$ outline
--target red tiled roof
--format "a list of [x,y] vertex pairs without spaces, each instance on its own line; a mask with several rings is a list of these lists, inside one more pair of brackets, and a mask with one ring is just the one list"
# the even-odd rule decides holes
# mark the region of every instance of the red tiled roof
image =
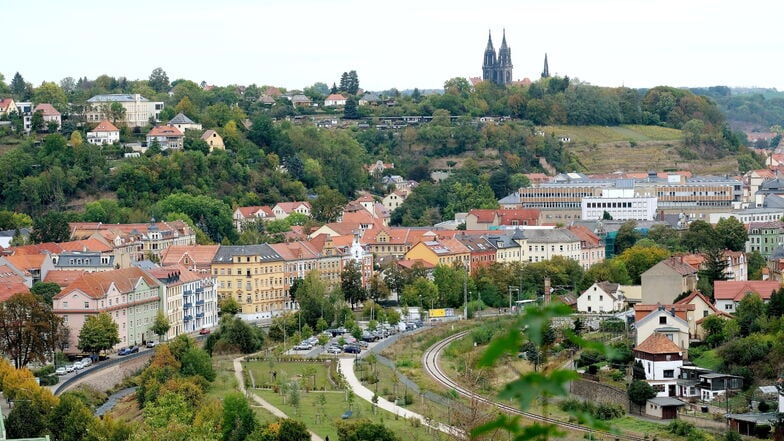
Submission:
[[87,273],[87,271],[73,270],[49,270],[43,282],[55,283],[58,284],[61,288],[65,288],[83,275]]
[[633,349],[636,351],[643,352],[649,354],[669,354],[682,352],[682,349],[675,343],[663,334],[655,332],[636,347]]
[[218,245],[172,245],[165,249],[161,254],[161,264],[165,266],[177,265],[178,264],[182,265],[185,256],[189,257],[195,265],[210,265],[220,246]]
[[331,94],[324,100],[326,101],[330,101],[347,100],[345,99],[347,98],[340,94]]
[[61,243],[60,245],[64,251],[80,251],[103,252],[108,252],[113,250],[113,248],[95,237],[85,239]]
[[94,132],[119,132],[119,129],[115,126],[109,121],[107,120],[103,120],[91,131]]
[[306,201],[298,201],[296,202],[280,202],[276,204],[273,208],[279,208],[286,213],[295,212],[293,211],[303,205],[310,209],[312,208],[310,203]]
[[29,288],[26,286],[24,278],[5,265],[1,265],[0,268],[0,302],[3,302],[15,294],[29,292]]
[[34,108],[34,112],[41,111],[42,116],[46,117],[61,116],[60,112],[55,109],[51,104],[47,103],[40,103]]
[[175,127],[171,126],[156,126],[148,132],[147,136],[164,136],[168,137],[177,136],[183,136],[181,131]]
[[101,298],[105,296],[106,292],[113,283],[121,293],[127,293],[132,292],[140,279],[144,279],[147,284],[151,286],[159,286],[158,280],[139,268],[132,267],[110,271],[84,274],[56,295],[55,298],[59,299],[66,296],[75,290],[79,290],[93,298]]
[[782,286],[780,282],[772,280],[765,281],[714,281],[714,298],[717,300],[728,300],[741,301],[748,293],[756,293],[764,300],[769,299],[773,291],[777,291]]
[[[254,217],[274,217],[272,210],[269,206],[249,206],[245,207],[238,207],[237,210],[241,213],[243,217],[247,218]],[[264,213],[264,216],[257,216],[258,211]]]

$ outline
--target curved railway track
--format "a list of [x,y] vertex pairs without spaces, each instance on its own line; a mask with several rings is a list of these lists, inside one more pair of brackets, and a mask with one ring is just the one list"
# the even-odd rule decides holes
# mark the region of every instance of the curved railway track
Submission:
[[486,404],[491,405],[508,414],[521,416],[530,420],[538,422],[552,424],[568,431],[575,432],[589,433],[608,439],[634,441],[644,441],[644,438],[620,433],[612,433],[589,428],[578,424],[560,420],[529,412],[524,411],[500,402],[494,401],[476,394],[462,386],[447,376],[440,367],[439,360],[441,352],[451,343],[465,336],[470,331],[463,331],[438,342],[426,350],[423,356],[423,364],[427,373],[440,384],[455,391],[461,395]]

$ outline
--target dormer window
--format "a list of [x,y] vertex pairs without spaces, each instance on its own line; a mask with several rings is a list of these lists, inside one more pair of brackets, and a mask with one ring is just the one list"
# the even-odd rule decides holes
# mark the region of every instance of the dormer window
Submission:
[[660,316],[659,319],[659,324],[667,324],[667,317],[665,316]]

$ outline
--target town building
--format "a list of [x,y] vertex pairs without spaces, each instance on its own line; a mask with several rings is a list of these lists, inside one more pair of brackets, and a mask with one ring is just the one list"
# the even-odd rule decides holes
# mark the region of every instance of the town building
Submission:
[[746,252],[758,252],[768,260],[776,248],[784,245],[784,223],[780,220],[774,220],[775,221],[753,222],[747,223],[747,230],[748,238],[746,242]]
[[155,126],[146,135],[147,146],[151,147],[156,141],[162,150],[173,149],[182,149],[184,145],[184,135],[180,130],[172,126]]
[[180,132],[184,134],[186,130],[202,130],[202,125],[193,121],[182,112],[180,112],[167,123],[168,126],[177,128]]
[[641,362],[645,373],[645,381],[649,383],[656,393],[656,397],[672,397],[677,395],[677,376],[683,364],[684,350],[663,334],[655,333],[636,345],[633,350],[635,362]]
[[210,274],[193,272],[180,265],[172,265],[153,269],[148,272],[159,280],[163,288],[162,303],[165,315],[170,327],[163,340],[170,340],[181,334],[192,333],[203,328],[211,328],[217,326],[219,317],[219,311],[217,303],[217,285]]
[[597,197],[583,197],[581,200],[581,219],[603,219],[607,216],[614,220],[646,220],[651,221],[655,219],[657,213],[658,203],[657,197],[645,196],[635,196],[633,188],[617,188],[607,189],[601,189],[601,195]]
[[33,110],[33,114],[40,111],[42,115],[45,127],[48,128],[48,125],[50,122],[58,124],[56,125],[58,131],[62,126],[62,120],[61,113],[50,104],[48,103],[39,103]]
[[585,290],[577,299],[577,311],[585,313],[605,313],[625,310],[626,304],[623,294],[620,290],[620,284],[605,281],[595,283]]
[[225,147],[223,139],[215,130],[209,129],[204,132],[201,136],[201,139],[206,142],[210,146],[210,152],[216,149],[221,150],[225,150]]
[[730,313],[736,312],[738,305],[742,299],[748,295],[755,294],[759,295],[762,300],[767,303],[774,291],[778,291],[782,287],[781,282],[775,280],[757,281],[720,281],[718,280],[714,282],[714,293],[715,305],[718,310],[723,312]]
[[240,207],[236,208],[232,216],[236,230],[241,233],[246,227],[250,223],[277,219],[271,208],[268,206],[248,206],[246,207]]
[[497,54],[494,48],[491,33],[489,33],[487,45],[484,54],[484,59],[482,67],[483,74],[482,79],[485,81],[490,81],[500,86],[510,85],[513,80],[513,66],[511,58],[511,50],[507,44],[504,29],[501,45]]
[[93,129],[87,132],[87,142],[94,145],[104,145],[116,143],[120,141],[120,133],[119,129],[107,120],[103,120]]
[[269,318],[279,314],[285,310],[288,293],[285,284],[285,275],[284,260],[273,248],[266,244],[233,246],[221,246],[215,256],[212,263],[212,274],[218,285],[218,295],[220,299],[234,298],[240,306],[243,314],[257,314],[261,318]]
[[140,127],[153,124],[159,120],[160,113],[164,107],[164,102],[155,102],[143,97],[139,94],[107,94],[105,95],[96,95],[87,100],[87,105],[85,108],[85,120],[89,123],[95,123],[108,119],[111,113],[111,104],[118,103],[124,108],[124,114],[116,121],[129,127]]
[[153,338],[151,329],[160,306],[161,286],[153,276],[138,268],[126,268],[104,272],[85,273],[53,298],[53,312],[64,318],[64,324],[69,328],[69,340],[65,353],[79,353],[77,346],[79,333],[88,317],[104,312],[108,313],[118,326],[120,341],[113,349],[117,349],[122,346],[141,344]]
[[689,293],[693,291],[697,288],[698,270],[688,264],[683,262],[681,258],[676,256],[668,258],[658,263],[641,274],[642,298],[642,303],[647,304],[668,304],[673,302],[675,298],[684,293]]

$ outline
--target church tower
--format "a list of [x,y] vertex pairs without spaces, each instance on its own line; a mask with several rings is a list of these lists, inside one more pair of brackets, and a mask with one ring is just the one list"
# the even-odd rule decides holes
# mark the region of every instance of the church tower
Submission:
[[500,85],[507,85],[512,83],[512,69],[513,67],[511,59],[511,51],[507,44],[505,37],[505,30],[504,28],[502,42],[499,52],[499,56],[497,68],[497,79],[496,83]]
[[488,40],[486,49],[484,53],[484,58],[482,70],[483,74],[483,80],[487,81],[488,80],[495,82],[495,77],[496,55],[495,51],[493,46],[492,39],[490,32],[489,33]]
[[512,71],[513,67],[511,57],[511,50],[508,46],[505,37],[505,29],[501,45],[497,55],[493,45],[491,33],[489,33],[487,45],[484,54],[482,70],[483,74],[483,80],[487,81],[491,81],[500,86],[509,85],[512,81],[513,75]]
[[550,78],[549,69],[547,54],[545,54],[544,63],[544,67],[542,72],[541,75],[542,78]]

